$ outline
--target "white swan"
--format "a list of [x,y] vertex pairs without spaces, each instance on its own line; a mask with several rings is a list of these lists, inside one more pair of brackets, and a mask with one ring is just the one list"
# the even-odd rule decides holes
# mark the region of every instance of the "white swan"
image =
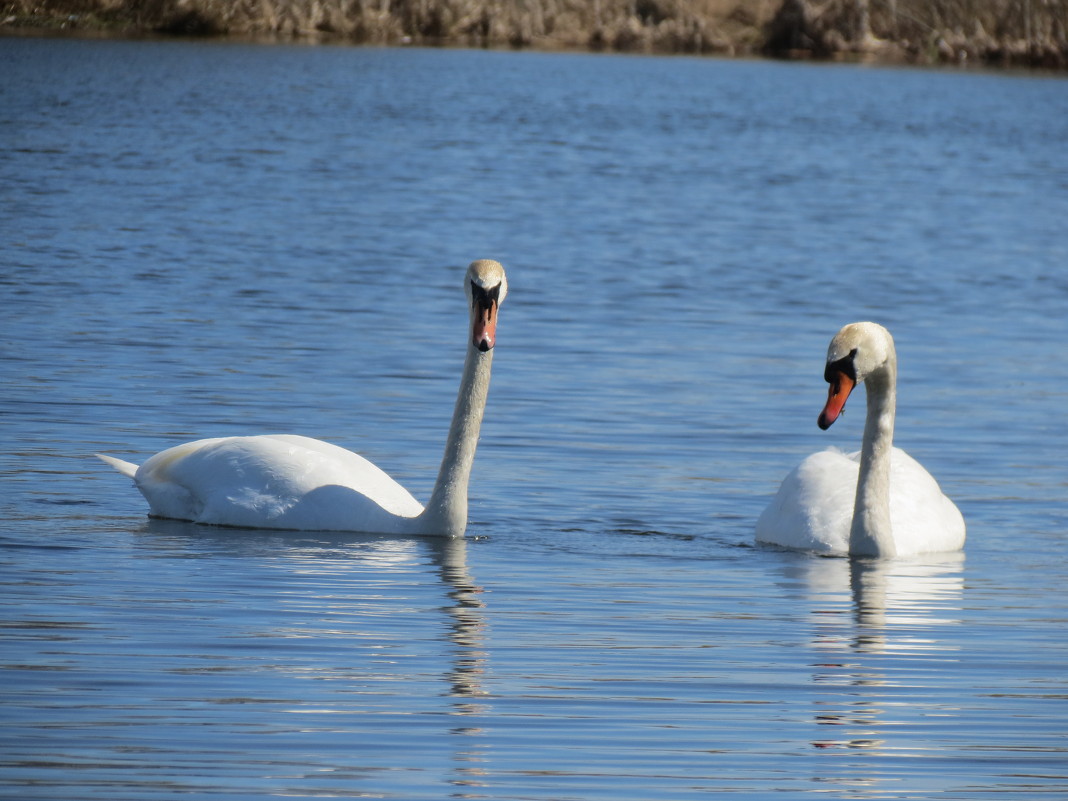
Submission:
[[839,416],[851,391],[860,381],[866,384],[867,412],[861,452],[847,455],[832,449],[808,456],[782,483],[776,495],[757,521],[756,540],[789,548],[855,556],[881,557],[960,550],[965,541],[965,524],[959,509],[943,494],[934,478],[906,452],[892,446],[896,405],[897,360],[893,339],[885,328],[869,321],[847,325],[830,341],[824,378],[830,384],[827,402],[817,421],[821,429],[827,429]]
[[321,441],[297,435],[272,435],[205,439],[176,446],[152,456],[141,467],[109,456],[96,454],[124,475],[130,476],[149,503],[151,516],[238,527],[463,536],[467,524],[468,484],[488,392],[499,305],[508,293],[505,273],[499,262],[481,259],[470,264],[465,279],[471,323],[463,375],[437,481],[425,508],[404,488],[371,462],[352,452]]

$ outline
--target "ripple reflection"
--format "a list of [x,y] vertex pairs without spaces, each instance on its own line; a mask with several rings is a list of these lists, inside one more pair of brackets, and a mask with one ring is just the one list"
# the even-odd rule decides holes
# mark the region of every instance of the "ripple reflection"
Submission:
[[[958,660],[955,647],[945,643],[942,632],[961,623],[964,554],[952,553],[897,560],[879,560],[814,558],[806,561],[801,572],[811,621],[811,648],[817,656],[812,665],[814,724],[819,728],[811,743],[816,750],[832,752],[852,751],[884,756],[915,750],[916,732],[929,720],[955,716],[957,711],[945,705],[936,686]],[[821,781],[850,787],[865,796],[886,781],[869,760],[860,761],[833,762],[835,774],[820,776]]]

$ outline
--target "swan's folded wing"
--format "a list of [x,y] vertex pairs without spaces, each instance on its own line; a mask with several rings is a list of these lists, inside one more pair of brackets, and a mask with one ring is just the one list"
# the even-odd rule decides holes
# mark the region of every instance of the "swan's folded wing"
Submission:
[[423,508],[407,491],[376,466],[359,455],[321,441],[293,435],[266,435],[202,440],[171,448],[149,459],[138,472],[137,481],[156,515],[219,525],[303,529],[374,530],[380,516],[414,517]]
[[834,448],[809,455],[783,481],[776,495],[757,521],[756,540],[793,549],[812,550],[827,553],[847,553],[849,529],[855,496],[858,466],[853,456],[847,456]]
[[963,548],[966,534],[964,519],[958,508],[942,491],[934,477],[917,461],[906,452],[895,447],[891,454],[890,505],[891,524],[900,555],[953,551]]

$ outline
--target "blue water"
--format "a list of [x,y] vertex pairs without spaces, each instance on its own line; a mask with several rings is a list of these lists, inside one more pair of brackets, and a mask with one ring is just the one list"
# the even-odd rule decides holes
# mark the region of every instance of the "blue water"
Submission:
[[[490,52],[0,39],[0,368],[1,794],[9,799],[320,798],[664,801],[702,797],[1015,799],[1068,797],[1068,271],[1068,81],[1054,77],[710,60]],[[425,500],[439,463],[465,348],[462,271],[473,258],[498,258],[509,271],[489,402],[471,486],[471,522],[464,542],[233,530],[149,520],[137,490],[91,455],[101,450],[136,462],[182,440],[221,434],[300,432],[362,451]],[[827,433],[817,430],[826,342],[844,322],[875,318],[895,333],[900,364],[897,442],[927,466],[963,511],[970,532],[964,554],[874,563],[812,557],[753,546],[753,523],[783,477],[803,455],[828,445],[856,449],[864,415],[857,405]]]

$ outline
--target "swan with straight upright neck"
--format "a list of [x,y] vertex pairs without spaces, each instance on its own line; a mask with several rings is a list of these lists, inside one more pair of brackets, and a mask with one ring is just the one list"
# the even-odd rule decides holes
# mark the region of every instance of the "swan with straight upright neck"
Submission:
[[960,550],[965,540],[965,523],[959,510],[941,491],[935,479],[908,454],[892,445],[896,410],[897,358],[893,340],[886,328],[868,321],[845,325],[830,342],[824,376],[829,385],[828,400],[817,421],[821,429],[828,429],[842,412],[849,395],[860,382],[866,384],[867,410],[861,451],[847,455],[832,449],[811,455],[786,477],[776,495],[757,521],[756,540],[790,548],[853,556],[884,557]]
[[149,503],[151,516],[218,525],[257,528],[462,536],[467,525],[468,485],[488,393],[499,306],[508,292],[505,272],[497,261],[481,260],[471,263],[464,280],[470,315],[465,365],[438,478],[425,508],[404,488],[371,462],[348,450],[312,438],[286,434],[204,439],[176,446],[152,456],[141,467],[110,456],[97,455],[120,472],[132,478]]

